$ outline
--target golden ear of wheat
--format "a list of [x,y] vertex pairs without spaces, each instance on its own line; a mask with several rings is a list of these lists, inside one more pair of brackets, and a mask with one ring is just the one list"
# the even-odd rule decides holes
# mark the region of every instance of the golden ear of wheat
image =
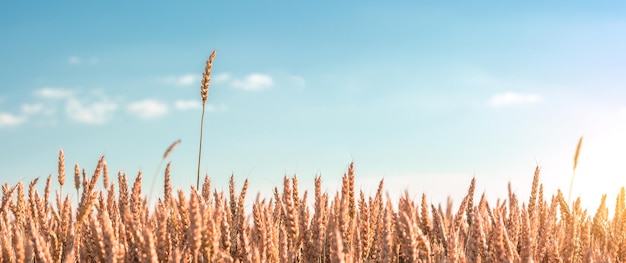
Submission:
[[64,153],[62,149],[60,151],[59,149],[58,164],[58,181],[61,187],[62,186],[63,186],[65,182],[65,166]]
[[166,159],[177,145],[181,143],[181,141],[182,140],[178,139],[169,146],[165,152],[163,156],[163,159]]
[[201,83],[201,96],[203,104],[203,106],[205,105],[208,98],[208,92],[210,81],[210,76],[212,68],[213,61],[216,54],[216,49],[215,51],[214,49],[209,58],[206,62],[205,70],[203,74],[203,77]]
[[581,146],[583,141],[583,137],[582,135],[579,139],[576,150],[575,154],[574,159],[573,169],[576,170],[578,162],[579,154],[580,154]]
[[568,203],[570,202],[571,198],[571,194],[574,182],[575,174],[578,162],[578,160],[580,153],[581,147],[583,140],[583,136],[581,136],[578,142],[574,158],[574,161],[572,175],[570,182],[570,187],[568,193],[568,200],[567,198]]

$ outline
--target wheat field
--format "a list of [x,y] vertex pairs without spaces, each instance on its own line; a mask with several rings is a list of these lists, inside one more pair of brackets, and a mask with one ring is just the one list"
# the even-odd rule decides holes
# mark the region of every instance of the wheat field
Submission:
[[[238,189],[232,176],[227,193],[213,188],[209,177],[201,178],[198,170],[197,185],[186,191],[171,189],[171,163],[167,164],[164,174],[164,188],[156,194],[142,194],[142,175],[140,171],[134,179],[119,171],[116,179],[110,177],[107,163],[102,155],[91,177],[78,164],[74,165],[74,186],[66,186],[65,156],[61,149],[58,158],[58,190],[51,194],[52,176],[47,177],[43,194],[36,189],[38,178],[26,184],[2,185],[0,232],[0,262],[322,262],[626,262],[626,191],[621,187],[611,219],[604,194],[595,213],[582,208],[580,198],[570,203],[571,188],[566,200],[561,190],[546,195],[540,182],[540,167],[535,168],[529,200],[519,200],[509,184],[508,198],[490,204],[483,195],[475,200],[475,179],[471,180],[466,194],[457,208],[449,200],[447,204],[431,204],[424,193],[419,201],[412,199],[407,192],[394,201],[385,193],[382,179],[374,196],[355,191],[355,168],[353,162],[342,176],[341,189],[334,194],[323,191],[321,177],[315,177],[312,192],[299,190],[297,177],[285,177],[282,188],[273,188],[273,197],[269,199],[256,198],[246,211],[248,180]],[[206,64],[200,92],[203,108],[200,130],[198,167],[202,150],[202,128],[204,124],[204,109],[208,96],[211,69],[215,55],[214,50]],[[573,181],[582,141],[581,136],[574,160]],[[165,152],[161,163],[181,141],[176,140]],[[71,200],[68,191],[75,191],[78,200]],[[155,206],[149,207],[149,198],[157,198]]]
[[58,170],[59,189],[51,196],[52,176],[47,178],[43,195],[36,190],[37,178],[26,186],[20,182],[12,186],[2,185],[2,219],[0,223],[0,259],[4,262],[620,262],[626,260],[626,194],[623,187],[618,195],[613,217],[609,218],[605,195],[595,213],[582,210],[579,198],[569,205],[560,189],[556,194],[546,195],[540,182],[540,169],[535,169],[530,200],[519,200],[509,188],[509,198],[491,204],[483,197],[474,199],[475,180],[471,181],[466,195],[458,207],[428,204],[426,194],[419,200],[413,200],[406,194],[395,200],[385,197],[382,180],[375,195],[370,197],[354,189],[355,179],[354,164],[350,164],[348,171],[343,175],[341,191],[333,194],[323,192],[321,177],[315,177],[315,187],[309,196],[315,200],[308,203],[309,192],[299,190],[297,177],[285,177],[282,189],[275,188],[273,199],[253,201],[252,211],[245,211],[248,180],[238,189],[231,177],[228,193],[212,189],[210,179],[205,177],[200,189],[193,187],[187,191],[171,189],[170,162],[165,169],[164,188],[153,208],[148,207],[146,198],[141,191],[142,173],[138,173],[131,185],[126,174],[117,173],[117,183],[111,182],[105,158],[101,157],[93,174],[89,176],[76,164],[74,168],[75,189],[80,195],[78,206],[73,205],[68,194],[63,194],[65,179],[64,155],[60,150]]

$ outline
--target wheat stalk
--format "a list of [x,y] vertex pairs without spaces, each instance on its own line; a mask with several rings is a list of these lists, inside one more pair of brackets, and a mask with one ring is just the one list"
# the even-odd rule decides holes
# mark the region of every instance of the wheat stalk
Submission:
[[198,156],[198,160],[197,179],[196,189],[199,189],[200,183],[200,168],[202,148],[203,125],[204,121],[205,108],[206,102],[208,98],[208,93],[210,81],[210,77],[212,66],[213,61],[216,54],[216,50],[213,50],[209,58],[206,62],[205,71],[203,74],[203,78],[201,82],[201,89],[202,107],[202,111],[200,133],[199,152]]
[[79,197],[79,189],[81,184],[80,173],[80,168],[78,163],[76,163],[74,167],[74,182],[77,195],[76,194],[77,201]]
[[150,191],[148,197],[151,198],[152,196],[156,180],[158,178],[158,174],[162,165],[166,159],[176,147],[177,146],[182,142],[179,138],[178,140],[174,141],[166,150],[158,166],[156,171],[151,183]]
[[572,175],[569,188],[568,195],[567,203],[570,203],[571,199],[571,195],[574,182],[575,174],[578,163],[579,153],[580,155],[581,146],[583,141],[583,137],[582,135],[579,139],[574,157],[574,159]]

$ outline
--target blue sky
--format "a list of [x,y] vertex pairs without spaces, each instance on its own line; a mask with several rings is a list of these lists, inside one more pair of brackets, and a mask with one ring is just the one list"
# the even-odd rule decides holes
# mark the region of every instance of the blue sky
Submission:
[[460,199],[472,176],[478,177],[478,189],[493,198],[504,197],[509,180],[520,196],[527,196],[535,164],[541,164],[547,191],[568,188],[574,151],[579,136],[585,136],[574,192],[595,207],[602,193],[608,192],[612,200],[621,185],[625,185],[626,127],[626,15],[624,3],[591,3],[564,2],[513,4],[486,1],[478,4],[344,1],[340,3],[295,3],[287,1],[232,3],[187,2],[174,4],[162,2],[107,3],[25,4],[13,2],[0,2],[0,145],[0,181],[13,183],[56,174],[57,150],[64,148],[68,168],[76,162],[92,172],[100,155],[105,154],[111,171],[124,171],[133,177],[141,169],[148,186],[166,147],[177,139],[183,140],[171,156],[176,187],[185,188],[195,183],[200,119],[199,83],[205,60],[213,49],[217,49],[205,121],[202,173],[208,173],[218,189],[226,189],[228,176],[233,172],[239,183],[249,177],[252,191],[269,195],[272,188],[282,183],[282,176],[297,173],[304,187],[311,187],[314,175],[321,174],[329,191],[335,191],[350,161],[356,162],[357,187],[371,193],[383,176],[392,195],[407,188],[414,197],[425,192],[437,203],[449,195]]

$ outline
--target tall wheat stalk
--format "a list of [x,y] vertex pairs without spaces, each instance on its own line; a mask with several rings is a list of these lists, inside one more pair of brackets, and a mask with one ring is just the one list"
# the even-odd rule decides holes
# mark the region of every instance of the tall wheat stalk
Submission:
[[572,176],[570,181],[570,185],[568,195],[568,201],[567,199],[568,204],[571,203],[571,195],[574,181],[577,165],[582,143],[583,141],[583,137],[582,135],[579,139],[575,154],[574,159],[573,169]]
[[200,188],[199,187],[200,177],[200,165],[201,161],[202,145],[203,127],[205,110],[206,102],[208,98],[208,92],[210,81],[210,76],[212,65],[216,52],[214,49],[209,58],[206,62],[205,71],[203,74],[203,78],[201,82],[201,87],[202,109],[201,123],[200,132],[200,137],[199,148],[198,161],[197,178],[197,182],[196,189]]

